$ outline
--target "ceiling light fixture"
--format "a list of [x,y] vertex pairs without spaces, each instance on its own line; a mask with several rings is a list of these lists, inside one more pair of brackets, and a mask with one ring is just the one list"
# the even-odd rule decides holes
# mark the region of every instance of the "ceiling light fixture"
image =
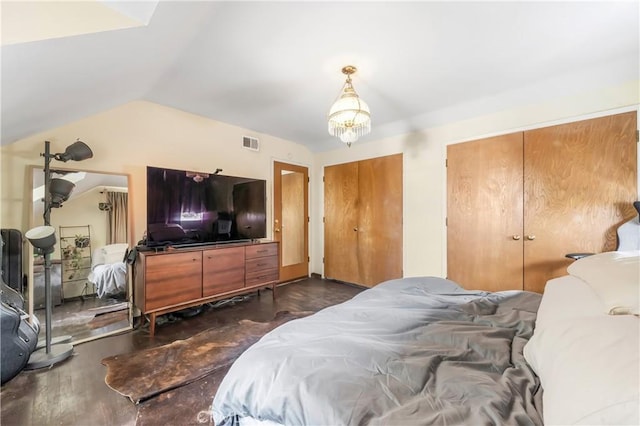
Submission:
[[328,130],[331,135],[337,137],[349,147],[360,137],[369,133],[371,129],[370,111],[368,106],[358,95],[352,85],[351,77],[358,69],[354,66],[349,65],[342,68],[342,73],[347,76],[346,80],[337,99],[330,108],[328,120]]

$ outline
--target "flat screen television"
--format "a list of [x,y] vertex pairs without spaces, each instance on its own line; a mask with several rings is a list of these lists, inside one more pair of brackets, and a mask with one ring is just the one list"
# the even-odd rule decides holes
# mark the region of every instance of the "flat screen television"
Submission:
[[166,245],[181,246],[249,240],[266,238],[266,180],[258,179],[147,166],[147,247]]

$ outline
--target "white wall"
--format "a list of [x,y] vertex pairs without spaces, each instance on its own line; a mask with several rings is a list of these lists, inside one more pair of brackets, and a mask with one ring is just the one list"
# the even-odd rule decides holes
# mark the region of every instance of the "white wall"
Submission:
[[[146,226],[146,169],[147,165],[207,172],[212,172],[219,168],[223,169],[223,174],[253,177],[268,180],[268,205],[271,206],[272,160],[291,161],[311,167],[312,163],[312,153],[302,145],[144,101],[137,101],[119,107],[55,129],[44,132],[2,147],[0,162],[2,179],[1,188],[0,224],[4,228],[14,228],[26,231],[30,226],[30,205],[31,177],[27,165],[43,166],[43,160],[40,154],[44,149],[44,140],[50,140],[52,153],[61,152],[70,144],[79,138],[90,146],[94,154],[93,158],[80,162],[61,163],[52,160],[52,168],[128,174],[130,178],[129,202],[133,212],[131,244],[141,239]],[[242,148],[242,136],[257,137],[260,141],[260,151],[256,152]],[[271,233],[271,211],[268,211],[267,232]]]
[[[141,238],[146,224],[146,166],[150,165],[207,172],[222,168],[224,174],[250,176],[268,180],[268,205],[271,210],[273,159],[309,167],[311,180],[310,197],[310,242],[311,272],[322,273],[323,241],[323,196],[322,175],[324,166],[402,152],[404,157],[404,180],[403,267],[405,276],[425,275],[444,276],[446,272],[446,204],[445,163],[446,145],[473,139],[637,109],[640,100],[638,80],[629,84],[557,99],[551,102],[511,109],[423,130],[415,133],[370,142],[360,141],[348,148],[336,140],[336,150],[315,154],[298,144],[147,102],[134,102],[62,127],[35,135],[2,148],[0,181],[1,189],[0,226],[25,231],[30,227],[29,193],[31,186],[28,165],[42,166],[43,140],[51,140],[53,152],[59,152],[78,138],[89,144],[94,152],[94,158],[78,163],[61,165],[69,168],[128,174],[131,179],[130,204],[133,211],[132,244]],[[261,145],[258,153],[241,148],[242,135],[260,138]],[[273,213],[269,210],[267,233],[271,235]],[[375,123],[371,134],[367,139],[375,138]]]
[[[323,243],[322,217],[323,213],[323,197],[322,174],[325,166],[403,152],[403,165],[404,183],[403,264],[404,276],[432,275],[446,277],[446,170],[445,165],[446,145],[495,135],[508,133],[633,110],[637,110],[640,102],[639,81],[623,85],[562,98],[539,104],[520,107],[424,130],[415,133],[369,142],[356,142],[349,148],[342,146],[333,151],[316,154],[314,158],[314,174],[312,180],[313,203],[311,209],[312,220],[311,239],[313,256],[311,270],[320,273],[323,269],[322,261]],[[375,136],[375,124],[371,132]]]

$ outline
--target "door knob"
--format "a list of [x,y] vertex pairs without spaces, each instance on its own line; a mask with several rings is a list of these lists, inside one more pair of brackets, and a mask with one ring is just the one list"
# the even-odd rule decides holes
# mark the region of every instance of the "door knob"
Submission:
[[275,232],[277,233],[281,231],[280,230],[279,228],[275,228],[274,231]]
[[520,240],[521,236],[519,235],[513,235],[512,238],[514,240]]
[[527,238],[527,240],[535,240],[536,236],[535,238],[535,235],[529,235],[525,238]]
[[357,229],[359,228],[355,227],[352,229],[356,232],[359,230]]

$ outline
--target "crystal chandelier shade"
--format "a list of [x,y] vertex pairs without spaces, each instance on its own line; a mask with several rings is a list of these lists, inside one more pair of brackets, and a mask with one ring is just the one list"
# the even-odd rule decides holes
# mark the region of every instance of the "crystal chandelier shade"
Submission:
[[370,133],[371,128],[370,111],[368,106],[358,95],[353,87],[350,76],[357,70],[352,66],[346,66],[341,71],[348,76],[338,98],[330,108],[328,120],[328,130],[331,135],[337,137],[343,142],[349,146],[360,137]]

